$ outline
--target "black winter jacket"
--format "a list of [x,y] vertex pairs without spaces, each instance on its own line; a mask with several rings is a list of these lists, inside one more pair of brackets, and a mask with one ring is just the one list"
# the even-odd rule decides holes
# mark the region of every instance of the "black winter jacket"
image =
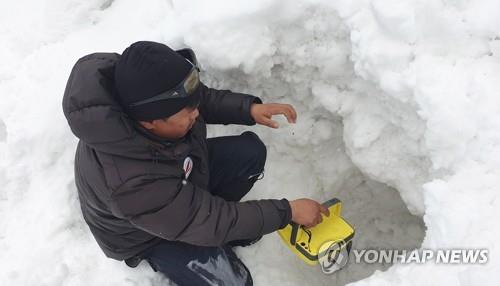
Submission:
[[[75,179],[83,216],[99,245],[107,256],[119,260],[124,260],[141,252],[162,240],[176,240],[202,246],[219,246],[233,240],[249,239],[272,232],[283,227],[290,221],[291,212],[288,200],[257,200],[242,202],[229,202],[207,191],[209,176],[206,134],[206,124],[255,124],[249,113],[250,105],[261,100],[249,95],[211,89],[202,84],[200,115],[192,128],[184,138],[175,142],[163,140],[146,131],[124,113],[111,92],[112,83],[103,71],[113,66],[120,55],[112,53],[97,53],[83,57],[77,61],[68,80],[63,100],[63,110],[73,133],[79,138],[75,159]],[[194,164],[188,181],[184,179],[183,161],[189,154]]]

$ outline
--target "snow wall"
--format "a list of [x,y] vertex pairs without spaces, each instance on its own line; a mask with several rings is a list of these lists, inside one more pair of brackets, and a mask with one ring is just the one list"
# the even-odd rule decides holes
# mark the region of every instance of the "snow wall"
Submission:
[[[497,0],[399,1],[394,0],[296,1],[211,1],[54,0],[50,1],[2,1],[0,13],[0,247],[2,255],[0,285],[158,285],[167,281],[144,264],[132,271],[122,263],[105,259],[81,217],[73,177],[73,157],[77,141],[68,128],[61,109],[61,99],[69,72],[78,58],[92,52],[120,52],[134,41],[151,40],[162,42],[176,48],[191,46],[196,52],[204,70],[202,78],[210,86],[255,94],[268,102],[291,103],[299,114],[296,125],[289,125],[282,118],[279,130],[253,127],[269,148],[266,176],[245,199],[310,197],[322,201],[338,196],[344,203],[344,215],[357,229],[355,248],[394,248],[413,249],[488,248],[490,261],[485,265],[437,265],[432,263],[401,265],[376,265],[352,264],[336,275],[327,275],[298,261],[281,243],[276,234],[268,235],[257,244],[237,251],[250,269],[257,285],[279,284],[292,285],[340,285],[351,282],[358,285],[498,285],[500,281],[497,242],[500,236],[496,221],[499,213],[500,150],[500,4]],[[211,126],[209,136],[237,134],[247,128],[236,126]]]

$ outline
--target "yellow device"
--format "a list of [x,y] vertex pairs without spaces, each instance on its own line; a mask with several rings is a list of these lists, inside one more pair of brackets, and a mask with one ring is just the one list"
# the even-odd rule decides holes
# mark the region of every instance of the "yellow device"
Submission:
[[292,222],[282,229],[278,230],[278,233],[284,242],[301,260],[310,265],[314,265],[318,264],[318,259],[328,251],[337,250],[345,248],[348,255],[352,246],[352,241],[355,232],[354,228],[341,217],[341,201],[335,198],[322,204],[330,210],[330,217],[323,216],[323,221],[315,226],[307,229],[305,227]]

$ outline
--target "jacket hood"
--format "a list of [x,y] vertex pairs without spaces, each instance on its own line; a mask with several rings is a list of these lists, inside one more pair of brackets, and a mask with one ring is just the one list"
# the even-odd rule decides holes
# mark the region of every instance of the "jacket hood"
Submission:
[[[81,58],[77,61],[70,74],[65,90],[62,105],[65,116],[72,131],[80,140],[101,152],[122,156],[140,159],[150,159],[155,150],[174,144],[169,141],[159,142],[155,136],[147,131],[125,113],[114,95],[112,73],[114,66],[120,55],[115,53],[94,53]],[[175,154],[184,150],[170,150]]]

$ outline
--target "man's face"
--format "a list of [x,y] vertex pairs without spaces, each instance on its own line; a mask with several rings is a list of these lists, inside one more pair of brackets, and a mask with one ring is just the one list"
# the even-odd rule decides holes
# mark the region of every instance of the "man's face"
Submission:
[[153,120],[152,122],[140,121],[141,125],[143,126],[154,134],[163,138],[170,139],[178,139],[184,137],[194,124],[199,114],[198,107],[186,107],[181,110],[168,118],[162,119]]

